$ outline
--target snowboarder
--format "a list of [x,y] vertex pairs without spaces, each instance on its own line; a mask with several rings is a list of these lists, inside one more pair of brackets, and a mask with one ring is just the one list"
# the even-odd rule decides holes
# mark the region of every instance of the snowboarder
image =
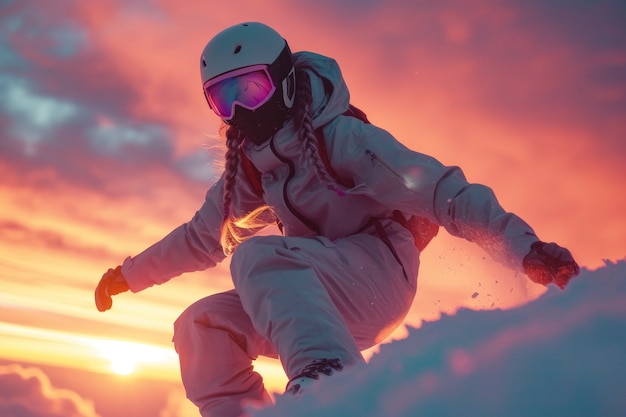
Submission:
[[[188,398],[198,406],[203,416],[239,416],[245,401],[270,402],[260,375],[253,371],[252,361],[260,355],[279,358],[290,381],[286,391],[296,393],[321,375],[329,375],[364,360],[360,352],[378,343],[402,323],[415,296],[420,252],[441,226],[451,234],[476,243],[501,262],[541,284],[564,287],[579,269],[570,252],[554,243],[543,243],[525,221],[502,208],[489,187],[468,183],[459,167],[446,167],[433,158],[406,148],[386,131],[367,122],[363,113],[350,105],[350,96],[335,60],[309,52],[292,53],[284,38],[265,24],[251,22],[228,27],[208,42],[199,60],[204,92],[209,106],[223,121],[226,141],[225,168],[221,177],[207,192],[206,199],[193,218],[144,251],[105,273],[94,292],[99,311],[111,308],[111,296],[129,290],[137,292],[186,272],[208,269],[231,255],[233,290],[204,297],[186,309],[176,321],[173,340],[180,359],[181,374]],[[282,235],[253,236],[264,226],[279,223]]]

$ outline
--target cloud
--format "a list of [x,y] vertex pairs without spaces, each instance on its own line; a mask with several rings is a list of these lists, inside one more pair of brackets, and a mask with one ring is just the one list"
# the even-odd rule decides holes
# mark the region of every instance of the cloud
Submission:
[[114,259],[120,255],[103,246],[94,246],[79,244],[81,243],[71,239],[65,234],[54,230],[34,229],[25,224],[12,221],[2,221],[0,218],[0,239],[3,243],[23,247],[28,247],[34,251],[38,251],[43,250],[49,252],[61,251],[69,255],[96,260],[109,259]]
[[181,387],[177,390],[174,390],[169,393],[165,407],[161,410],[158,417],[174,417],[193,416],[198,414],[198,408],[186,398],[185,390]]
[[47,376],[39,368],[27,368],[17,365],[0,366],[0,415],[7,416],[34,417],[98,417],[92,401],[83,398],[75,392],[54,387]]
[[[115,24],[130,24],[129,17],[141,20],[137,11],[143,7],[137,4],[124,8],[116,4],[84,6],[80,3],[66,2],[63,7],[47,10],[29,1],[8,3],[12,14],[3,14],[1,19],[4,38],[0,44],[0,58],[3,62],[3,73],[0,77],[0,120],[3,126],[0,165],[9,165],[3,169],[17,174],[22,184],[35,177],[53,182],[70,183],[80,187],[95,189],[120,181],[132,172],[155,173],[163,179],[180,177],[205,184],[215,179],[214,172],[205,168],[216,158],[221,159],[223,155],[201,152],[202,141],[207,139],[198,131],[194,134],[167,114],[177,114],[177,109],[183,107],[177,83],[163,82],[156,86],[151,80],[164,69],[162,60],[155,62],[143,58],[151,55],[157,59],[162,54],[137,53],[128,47],[127,38],[118,45],[109,44],[119,40],[109,32],[95,31],[92,26],[100,27],[103,15],[111,17],[106,26],[115,25],[117,32],[134,31]],[[181,150],[182,137],[191,137],[195,145]],[[200,155],[205,157],[206,165],[186,161],[198,161]],[[156,103],[157,112],[149,110],[151,103]]]

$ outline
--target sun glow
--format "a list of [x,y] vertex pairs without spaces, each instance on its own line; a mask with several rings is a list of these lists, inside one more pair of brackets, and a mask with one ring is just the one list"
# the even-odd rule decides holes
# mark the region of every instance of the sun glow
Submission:
[[154,363],[162,363],[169,362],[176,359],[176,355],[173,351],[166,349],[149,345],[123,341],[109,340],[99,340],[94,342],[101,356],[109,361],[109,369],[114,373],[120,375],[128,375],[132,373],[143,364]]
[[113,372],[119,375],[126,375],[130,374],[135,370],[137,365],[136,361],[131,358],[126,358],[122,359],[118,358],[112,358],[111,361],[110,367]]

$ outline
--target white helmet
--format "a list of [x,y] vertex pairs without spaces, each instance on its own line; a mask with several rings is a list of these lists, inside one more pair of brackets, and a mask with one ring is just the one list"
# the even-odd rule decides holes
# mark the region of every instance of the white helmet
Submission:
[[261,23],[250,22],[236,25],[222,31],[209,41],[202,53],[200,65],[204,93],[210,106],[226,123],[231,124],[243,131],[246,137],[256,143],[264,142],[283,126],[293,105],[295,96],[295,72],[290,49],[285,39],[273,29]]

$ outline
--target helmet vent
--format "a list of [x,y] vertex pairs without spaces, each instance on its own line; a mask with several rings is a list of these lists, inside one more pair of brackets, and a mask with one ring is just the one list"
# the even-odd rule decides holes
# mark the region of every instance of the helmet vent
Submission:
[[236,45],[233,52],[234,54],[238,54],[241,51],[242,47],[240,44],[238,45]]
[[202,63],[203,67],[206,67],[207,66],[206,61],[205,59],[202,59]]

